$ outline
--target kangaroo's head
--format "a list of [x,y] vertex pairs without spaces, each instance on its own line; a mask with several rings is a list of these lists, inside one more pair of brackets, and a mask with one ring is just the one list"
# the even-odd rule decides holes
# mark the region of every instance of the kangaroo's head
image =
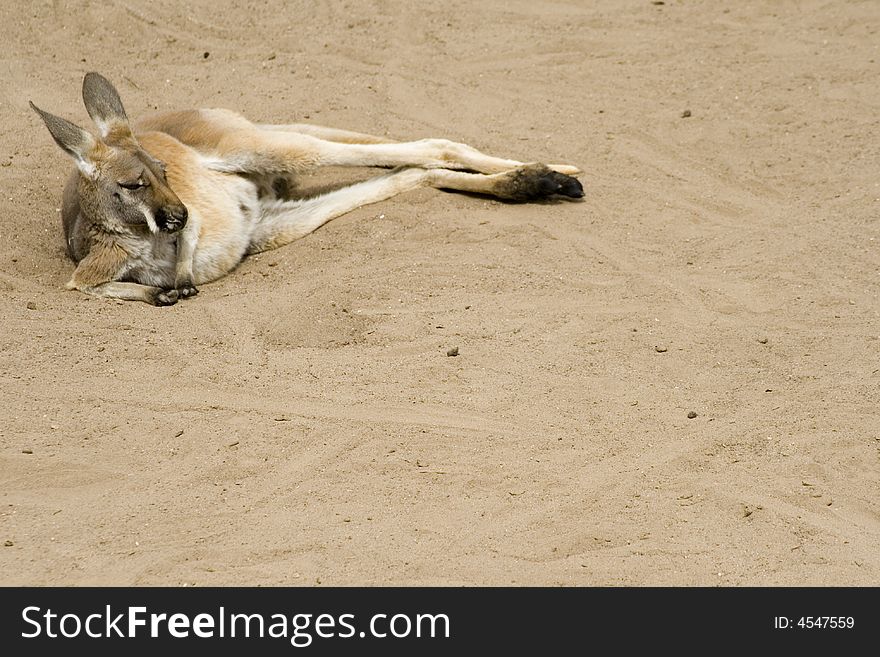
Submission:
[[91,220],[111,228],[118,222],[125,225],[146,225],[151,232],[177,232],[187,223],[187,209],[169,186],[165,174],[165,165],[141,148],[134,136],[117,90],[107,79],[96,72],[87,73],[83,82],[83,100],[88,113],[99,129],[100,137],[96,137],[71,122],[46,112],[30,103],[31,107],[39,114],[55,141],[74,159],[81,174],[80,197],[80,208]]

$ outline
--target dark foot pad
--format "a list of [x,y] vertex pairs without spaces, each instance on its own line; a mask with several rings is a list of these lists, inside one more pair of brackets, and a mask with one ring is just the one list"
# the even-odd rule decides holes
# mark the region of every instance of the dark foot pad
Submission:
[[580,198],[584,196],[583,187],[578,180],[570,176],[556,172],[542,164],[528,164],[505,174],[499,181],[496,188],[497,197],[518,201],[528,201],[544,199],[556,195],[565,196],[571,198]]

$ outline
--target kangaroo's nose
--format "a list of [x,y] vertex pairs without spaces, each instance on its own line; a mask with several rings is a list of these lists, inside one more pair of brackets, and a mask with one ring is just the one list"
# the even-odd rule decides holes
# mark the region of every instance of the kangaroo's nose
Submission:
[[185,226],[188,216],[188,212],[185,206],[181,205],[166,206],[161,209],[158,215],[160,229],[166,232],[175,232],[180,230]]
[[172,218],[182,224],[185,223],[188,217],[188,212],[185,206],[181,205],[180,206],[172,207],[169,213]]

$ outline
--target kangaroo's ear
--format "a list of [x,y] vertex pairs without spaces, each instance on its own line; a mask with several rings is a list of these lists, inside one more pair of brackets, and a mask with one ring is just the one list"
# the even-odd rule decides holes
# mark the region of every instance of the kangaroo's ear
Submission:
[[64,119],[44,111],[30,102],[31,108],[41,117],[52,136],[59,146],[74,158],[80,170],[89,177],[95,177],[96,167],[92,159],[92,155],[98,143],[97,139],[87,131]]
[[98,127],[102,137],[106,138],[111,132],[130,133],[128,119],[118,92],[111,82],[101,75],[95,72],[89,72],[84,77],[82,93],[85,106],[90,116]]

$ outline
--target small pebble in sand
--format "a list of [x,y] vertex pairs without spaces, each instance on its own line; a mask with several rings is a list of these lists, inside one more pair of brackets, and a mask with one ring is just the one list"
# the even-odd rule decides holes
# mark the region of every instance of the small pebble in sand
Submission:
[[682,112],[681,117],[684,118],[688,118],[692,116],[692,114],[691,110],[687,109]]
[[10,547],[14,546],[14,542],[10,540],[6,540],[4,543],[5,548],[6,547]]
[[21,450],[23,454],[33,454],[33,450],[30,448],[25,448]]
[[766,337],[762,337],[758,339],[758,342],[761,344],[767,344],[768,342],[768,338]]
[[448,350],[447,349],[446,355],[449,357],[455,357],[459,355],[459,348],[457,347],[453,347]]
[[668,348],[664,345],[659,345],[655,346],[655,351],[659,353],[662,353],[667,352]]
[[697,417],[697,413],[694,411],[689,411],[687,414],[688,419],[693,419]]
[[26,305],[27,309],[32,310],[36,310],[37,306],[35,302],[31,301],[28,301]]

